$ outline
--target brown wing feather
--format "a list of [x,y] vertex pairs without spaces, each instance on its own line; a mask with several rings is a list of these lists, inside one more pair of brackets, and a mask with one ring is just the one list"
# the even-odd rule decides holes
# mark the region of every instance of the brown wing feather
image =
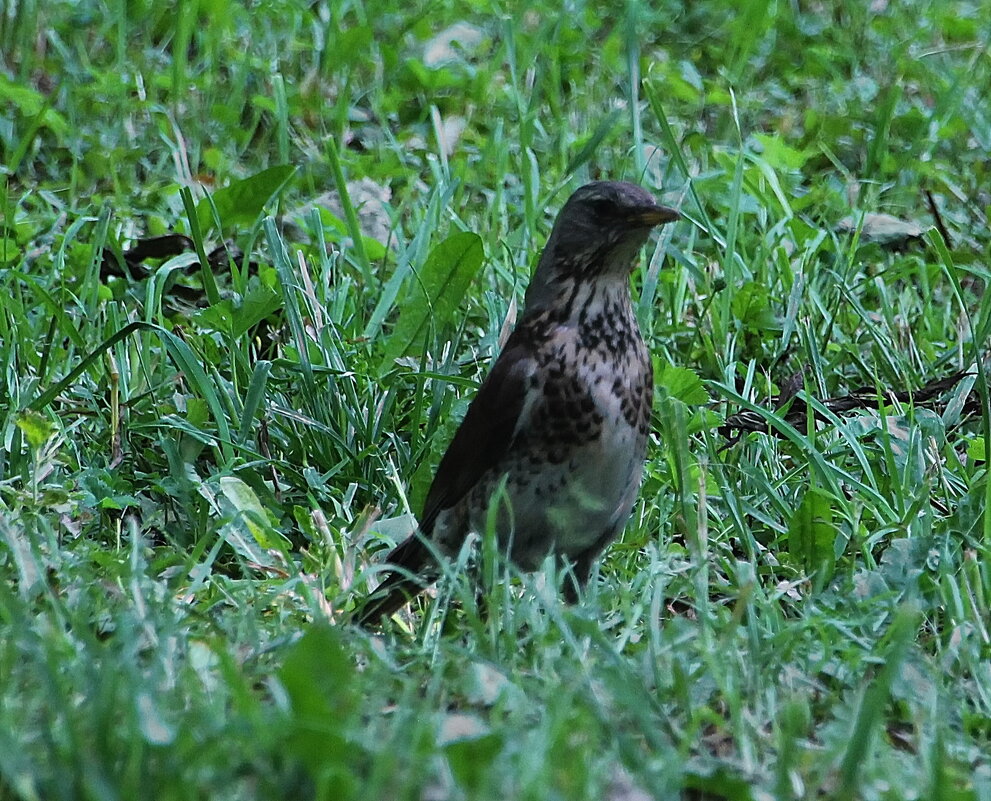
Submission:
[[527,377],[532,368],[532,350],[525,341],[514,341],[515,331],[490,373],[481,386],[439,464],[425,502],[419,529],[429,535],[440,512],[456,504],[479,480],[483,475],[498,464],[509,450],[523,409]]
[[519,329],[509,339],[504,350],[481,386],[439,464],[426,499],[418,531],[394,549],[385,562],[399,569],[391,571],[355,615],[355,621],[362,626],[373,624],[396,611],[437,578],[430,550],[424,540],[430,536],[439,514],[457,503],[479,480],[486,472],[496,466],[510,448],[524,405],[526,382],[532,367],[532,347]]
[[392,550],[387,558],[386,563],[398,569],[390,570],[383,581],[364,601],[354,615],[354,621],[361,626],[375,625],[380,619],[394,613],[414,597],[435,579],[434,571],[429,570],[431,559],[429,550],[420,533],[416,533]]

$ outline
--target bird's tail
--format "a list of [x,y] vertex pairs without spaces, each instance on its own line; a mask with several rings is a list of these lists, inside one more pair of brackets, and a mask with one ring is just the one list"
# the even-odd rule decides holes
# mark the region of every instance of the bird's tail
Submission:
[[352,618],[357,625],[364,627],[375,625],[383,618],[396,612],[436,579],[436,570],[433,566],[434,558],[421,533],[417,532],[391,551],[386,561],[392,568],[381,583],[364,601]]

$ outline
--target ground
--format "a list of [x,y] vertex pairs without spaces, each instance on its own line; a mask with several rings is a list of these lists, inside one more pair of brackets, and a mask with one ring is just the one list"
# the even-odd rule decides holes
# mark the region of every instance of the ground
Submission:
[[[186,0],[14,0],[0,8],[0,432],[0,798],[793,799],[991,799],[991,532],[986,465],[991,181],[987,3],[699,2],[514,4]],[[408,533],[441,453],[514,317],[553,216],[572,189],[592,178],[636,180],[685,216],[649,244],[633,292],[658,376],[652,434],[642,494],[622,540],[607,551],[585,599],[570,608],[558,597],[553,569],[518,576],[483,554],[480,590],[454,564],[435,594],[373,634],[346,623],[387,547]],[[739,438],[724,422],[743,411],[752,424]],[[919,398],[919,389],[955,374],[953,386]],[[852,411],[829,402],[856,393]]]

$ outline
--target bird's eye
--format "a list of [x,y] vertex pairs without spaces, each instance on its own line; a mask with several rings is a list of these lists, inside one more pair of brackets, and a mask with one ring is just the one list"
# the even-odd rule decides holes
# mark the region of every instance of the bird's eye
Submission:
[[614,204],[607,200],[601,199],[589,201],[589,206],[594,216],[598,218],[607,218],[615,216],[615,208]]

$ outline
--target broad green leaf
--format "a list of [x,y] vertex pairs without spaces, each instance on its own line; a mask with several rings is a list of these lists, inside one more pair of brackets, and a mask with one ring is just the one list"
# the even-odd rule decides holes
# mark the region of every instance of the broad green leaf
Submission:
[[432,249],[423,266],[410,282],[396,325],[387,341],[383,366],[387,367],[420,344],[431,322],[436,330],[441,330],[453,320],[475,275],[482,264],[483,256],[482,240],[475,233],[461,232],[451,236]]
[[753,789],[748,779],[730,768],[715,763],[707,770],[693,768],[688,771],[684,778],[685,787],[692,791],[690,797],[720,799],[732,799],[736,801],[753,801],[756,797]]
[[16,417],[16,425],[23,433],[32,449],[36,450],[45,444],[54,432],[54,427],[48,418],[43,414],[29,410],[25,410]]
[[755,282],[747,282],[737,290],[732,299],[731,308],[733,315],[742,325],[744,329],[756,333],[762,333],[769,330],[780,330],[780,325],[771,307],[769,293],[765,287]]
[[664,364],[657,373],[656,385],[661,387],[670,397],[675,398],[688,405],[700,405],[708,402],[710,398],[699,377],[694,371],[689,368],[676,366],[671,364]]
[[451,771],[457,783],[469,796],[479,793],[482,788],[494,761],[504,747],[502,739],[495,732],[473,737],[458,739],[446,744],[444,748]]
[[41,118],[37,120],[38,125],[48,128],[56,134],[63,135],[69,131],[69,125],[66,118],[52,108],[46,108],[46,99],[44,95],[29,87],[9,81],[4,75],[0,74],[0,101],[6,101],[18,108],[22,115],[26,117],[36,117],[41,114]]
[[344,651],[338,631],[327,626],[312,625],[289,650],[278,673],[281,682],[288,693],[296,722],[309,721],[320,726],[343,722],[339,717],[354,710],[356,699],[349,691],[355,675],[351,657]]
[[193,318],[206,329],[222,332],[237,338],[279,309],[282,303],[281,295],[262,285],[255,283],[238,303],[230,299],[226,299],[198,312]]
[[980,462],[987,461],[987,457],[985,439],[981,436],[976,436],[968,443],[967,452],[968,461],[976,461]]
[[352,27],[345,30],[336,31],[336,39],[334,45],[335,61],[339,64],[353,64],[367,58],[369,50],[373,41],[373,28],[369,25]]
[[809,152],[797,150],[791,147],[778,135],[769,135],[757,133],[754,138],[761,144],[763,152],[762,156],[766,162],[776,169],[799,170],[803,167],[809,156]]
[[295,173],[296,168],[290,165],[279,165],[267,169],[247,178],[233,182],[226,187],[215,191],[211,197],[201,199],[196,205],[196,215],[202,230],[209,228],[214,221],[214,206],[223,226],[252,225],[260,215],[271,198],[283,189]]
[[186,411],[186,420],[193,426],[197,428],[203,428],[207,423],[210,417],[211,412],[210,407],[205,399],[197,397],[187,397],[185,401]]
[[25,85],[13,83],[4,76],[0,74],[0,100],[6,101],[16,106],[24,116],[34,116],[41,111],[45,103],[45,97],[39,92]]
[[339,792],[331,792],[322,797],[352,797],[354,773],[353,765],[358,754],[347,739],[359,698],[356,688],[356,673],[351,655],[344,650],[339,632],[327,626],[314,625],[308,628],[302,638],[291,647],[277,675],[290,700],[291,714],[288,753],[301,760],[314,777]]
[[204,330],[221,332],[230,335],[233,329],[234,317],[234,302],[230,299],[225,299],[197,312],[192,319]]
[[831,574],[835,564],[835,545],[838,529],[833,520],[833,500],[831,496],[820,490],[813,488],[807,491],[799,505],[789,520],[787,534],[788,552],[792,559],[809,575],[820,570],[824,570],[826,579]]
[[[219,482],[223,495],[233,506],[238,513],[243,524],[258,545],[265,549],[278,548],[282,543],[282,536],[270,521],[266,510],[251,487],[240,479],[233,476],[222,476]],[[251,558],[257,560],[256,555],[252,549]]]
[[79,474],[77,490],[81,492],[84,505],[91,508],[121,510],[129,507],[140,508],[140,501],[133,493],[133,484],[128,474],[123,471],[111,470],[101,467],[91,466]]

